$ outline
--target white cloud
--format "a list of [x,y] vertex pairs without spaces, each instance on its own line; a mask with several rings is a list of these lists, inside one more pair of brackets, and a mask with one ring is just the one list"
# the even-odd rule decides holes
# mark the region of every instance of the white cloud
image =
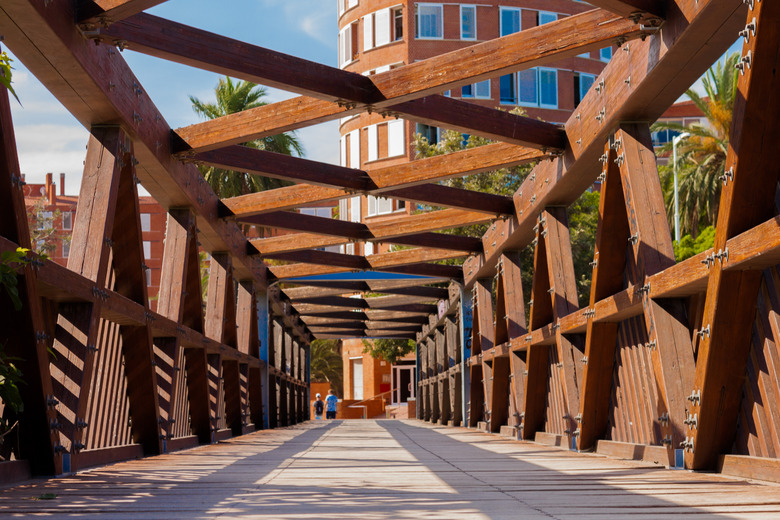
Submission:
[[15,129],[21,172],[26,174],[26,180],[30,183],[43,183],[47,172],[55,173],[55,181],[59,183],[59,173],[63,171],[66,175],[66,184],[67,194],[78,194],[82,175],[88,137],[88,132],[80,126],[74,126],[51,124],[34,124],[32,125],[17,125]]

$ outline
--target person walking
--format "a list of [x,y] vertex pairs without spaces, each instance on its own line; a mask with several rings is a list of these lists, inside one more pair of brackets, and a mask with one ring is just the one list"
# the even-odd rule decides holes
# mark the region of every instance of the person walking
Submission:
[[323,420],[323,414],[325,406],[324,402],[321,398],[321,393],[316,393],[316,399],[313,404],[315,420]]
[[328,395],[326,398],[326,419],[335,419],[338,399],[334,393],[332,389],[328,391]]

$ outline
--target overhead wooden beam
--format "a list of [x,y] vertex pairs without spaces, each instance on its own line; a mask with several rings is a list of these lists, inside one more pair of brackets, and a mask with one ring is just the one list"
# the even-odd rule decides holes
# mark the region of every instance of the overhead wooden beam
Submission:
[[[318,232],[339,236],[344,238],[325,238],[314,233],[299,233],[253,240],[252,243],[261,254],[267,254],[344,244],[348,239],[400,243],[410,243],[400,238],[406,235],[411,235],[476,224],[484,223],[491,220],[490,216],[480,213],[454,209],[447,209],[412,215],[406,215],[375,222],[368,222],[364,224],[286,212],[275,213],[268,217],[262,214],[245,220],[249,223],[272,227],[282,227],[289,230],[304,229],[311,229],[316,226]],[[465,241],[440,238],[442,242],[463,242]],[[423,243],[432,247],[440,247],[437,243],[429,244]],[[420,242],[436,237],[425,236]]]
[[348,100],[368,104],[378,103],[383,97],[368,77],[287,55],[144,13],[140,13],[102,29],[97,37],[100,41],[112,45],[119,41],[136,51],[221,74],[330,101]]
[[434,184],[426,184],[383,192],[382,196],[414,201],[426,204],[473,211],[477,211],[495,215],[514,215],[514,203],[510,197]]
[[340,311],[324,310],[315,310],[310,312],[302,311],[300,313],[301,317],[304,322],[308,322],[308,319],[313,318],[324,318],[336,320],[360,320],[365,321],[369,319],[367,315],[363,312]]
[[[502,250],[516,250],[526,246],[533,239],[533,228],[544,205],[569,205],[593,183],[599,173],[598,160],[610,132],[621,121],[654,121],[733,44],[733,35],[744,26],[745,4],[701,0],[675,0],[676,8],[669,11],[666,22],[657,35],[650,36],[644,41],[634,41],[615,54],[596,82],[604,81],[605,88],[590,91],[566,123],[569,145],[563,158],[538,164],[515,195],[516,212],[519,218],[496,224],[482,238],[487,253],[464,263],[467,286],[471,286],[475,280],[490,275]],[[680,63],[688,63],[686,67],[680,68]],[[675,42],[671,46],[663,42]],[[716,32],[711,27],[720,27]]]
[[235,145],[215,150],[197,153],[191,158],[196,162],[223,169],[250,173],[262,176],[307,183],[328,188],[335,187],[363,191],[374,189],[374,185],[364,172],[357,170],[268,151],[242,146]]
[[[348,76],[346,72],[335,69],[318,78],[319,66],[307,68],[305,77],[299,78],[293,67],[302,65],[297,58],[281,55],[267,70],[261,67],[269,58],[278,54],[216,35],[142,14],[103,30],[98,37],[109,44],[117,40],[129,42],[131,49],[228,75],[325,99],[349,101],[369,105],[373,110],[382,109],[392,112],[400,112],[395,105],[486,79],[553,62],[562,58],[612,45],[616,41],[638,38],[648,33],[642,27],[627,20],[614,17],[612,13],[598,9],[564,18],[541,27],[533,28],[389,71],[372,77],[380,99],[369,100],[376,92],[367,93],[354,87],[364,87],[364,81]],[[307,106],[320,123],[328,109],[303,99],[300,103]],[[199,134],[214,136],[221,134],[213,128]],[[331,119],[347,115],[338,111],[331,114]],[[236,142],[248,142],[247,136],[240,136]],[[277,127],[271,135],[289,129]],[[308,114],[302,112],[297,119],[305,119]],[[441,117],[453,117],[443,110]],[[471,133],[480,133],[478,129],[471,128]]]
[[266,255],[263,257],[278,260],[282,260],[307,264],[316,264],[335,267],[344,267],[357,270],[363,270],[371,268],[369,263],[363,256],[331,252],[311,249],[292,252],[280,253]]
[[168,0],[78,0],[77,18],[80,24],[88,29],[93,29],[90,24],[108,25],[126,18],[163,3]]
[[665,2],[658,0],[594,0],[589,3],[620,15],[638,23],[640,22],[659,24],[664,16],[666,7]]
[[[515,166],[543,158],[547,155],[538,150],[499,143],[465,150],[365,172],[379,189],[370,192],[376,195],[405,198],[411,193],[422,203],[441,204],[441,193],[451,191],[441,186],[431,188],[425,187],[418,193],[404,190],[410,187],[441,180],[488,171],[495,169]],[[295,185],[226,199],[222,201],[233,214],[240,218],[266,212],[296,208],[311,204],[336,200],[352,196],[347,191],[337,188],[326,188],[303,185]],[[472,209],[476,211],[488,211],[492,197],[477,196],[478,201]],[[468,200],[453,196],[456,208],[460,203],[467,204]],[[349,170],[356,176],[360,175],[359,170]],[[502,202],[498,213],[505,209]],[[482,200],[489,201],[483,206]]]

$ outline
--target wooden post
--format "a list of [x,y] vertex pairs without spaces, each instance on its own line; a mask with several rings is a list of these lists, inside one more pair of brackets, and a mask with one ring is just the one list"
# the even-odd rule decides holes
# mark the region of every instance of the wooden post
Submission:
[[[25,408],[18,415],[19,458],[29,461],[33,475],[47,475],[62,473],[62,459],[59,452],[54,451],[59,444],[58,432],[49,425],[58,417],[53,401],[48,400],[54,396],[47,348],[51,345],[47,338],[52,333],[47,328],[36,283],[36,276],[33,264],[19,270],[18,289],[22,308],[17,311],[6,294],[0,295],[0,330],[4,331],[4,346],[6,355],[19,359],[16,363],[26,382],[18,388]],[[16,144],[7,89],[0,87],[0,238],[3,242],[2,249],[31,248],[30,236],[23,191],[23,184],[17,155]],[[6,407],[5,413],[11,418],[10,410]]]
[[719,455],[727,453],[734,439],[755,315],[755,304],[761,282],[761,271],[724,270],[729,261],[726,244],[728,240],[774,216],[774,200],[779,172],[776,147],[780,136],[780,128],[778,100],[780,57],[777,52],[780,36],[780,5],[776,2],[761,1],[749,3],[748,23],[754,25],[753,29],[746,28],[742,53],[741,72],[739,77],[725,168],[727,175],[724,179],[713,251],[719,256],[708,263],[710,270],[696,369],[689,406],[692,419],[686,430],[686,466],[691,469],[711,469],[715,466]]

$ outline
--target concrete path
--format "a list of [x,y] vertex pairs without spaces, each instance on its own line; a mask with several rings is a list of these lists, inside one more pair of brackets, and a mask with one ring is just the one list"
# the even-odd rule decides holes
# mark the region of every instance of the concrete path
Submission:
[[219,444],[143,460],[126,462],[64,478],[33,482],[0,491],[0,518],[30,518],[169,519],[559,519],[645,519],[711,518],[780,519],[780,487],[754,484],[716,476],[664,470],[658,467],[569,452],[530,443],[521,443],[467,429],[438,427],[418,421],[354,421],[311,422],[289,428],[259,432]]

